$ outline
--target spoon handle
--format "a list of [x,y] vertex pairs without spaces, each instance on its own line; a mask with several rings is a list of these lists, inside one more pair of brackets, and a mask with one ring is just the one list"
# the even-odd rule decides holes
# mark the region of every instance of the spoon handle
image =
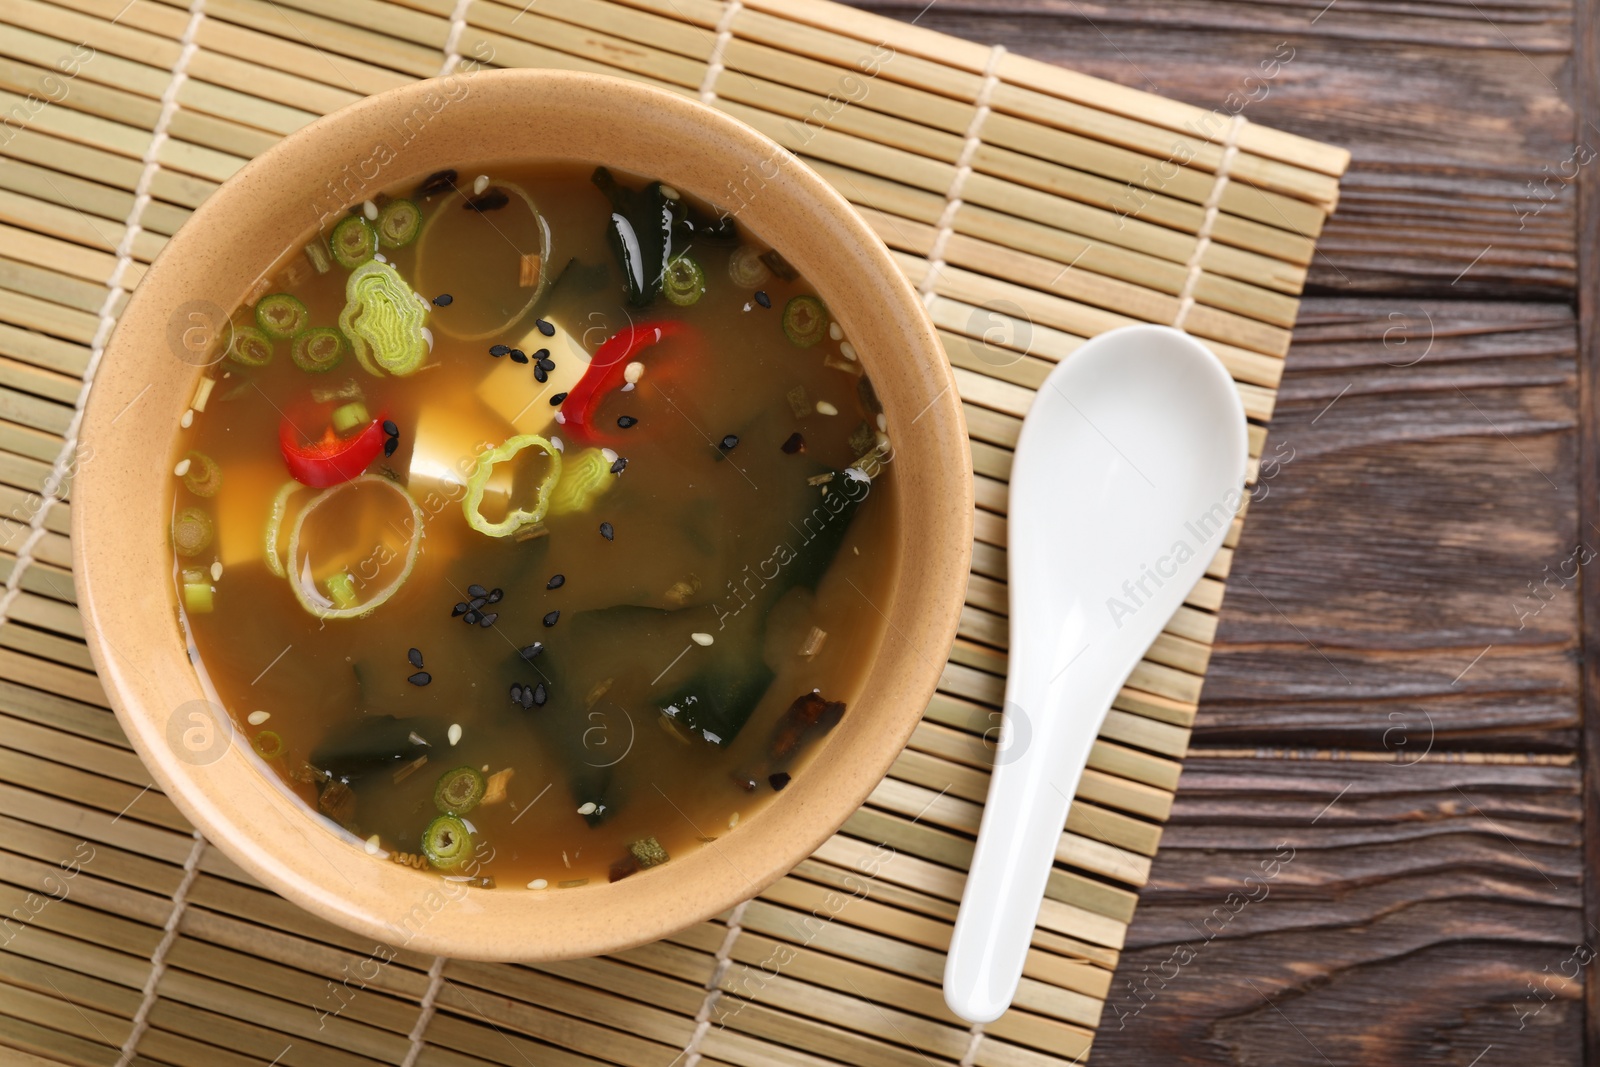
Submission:
[[1127,673],[1112,678],[1107,660],[1077,665],[1077,669],[1048,679],[1049,657],[1031,656],[1032,663],[1019,662],[1014,654],[1004,714],[1003,730],[971,866],[950,945],[944,979],[945,1000],[952,1011],[971,1022],[992,1022],[1008,1008],[1017,989],[1070,804],[1103,720]]

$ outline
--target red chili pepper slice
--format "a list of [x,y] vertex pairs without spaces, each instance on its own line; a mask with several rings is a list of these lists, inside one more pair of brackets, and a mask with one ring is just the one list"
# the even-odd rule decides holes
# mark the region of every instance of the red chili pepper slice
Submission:
[[626,366],[640,351],[669,337],[680,336],[698,338],[699,331],[680,320],[663,320],[624,327],[600,346],[580,380],[571,390],[561,406],[564,431],[581,440],[593,440],[597,435],[593,422],[596,409],[603,398],[623,383]]
[[[284,418],[280,425],[280,450],[289,472],[294,479],[311,487],[324,488],[348,481],[360,475],[383,450],[386,438],[382,425],[387,413],[381,413],[360,431],[348,437],[337,436],[329,421],[332,404],[304,405]],[[302,443],[300,425],[325,427],[321,438],[310,443]]]

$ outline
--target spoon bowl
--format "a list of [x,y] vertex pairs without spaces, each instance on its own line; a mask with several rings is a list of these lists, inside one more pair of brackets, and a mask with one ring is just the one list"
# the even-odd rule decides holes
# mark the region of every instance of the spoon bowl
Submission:
[[1110,705],[1140,659],[1205,572],[1242,501],[1247,455],[1246,421],[1235,385],[1215,355],[1187,334],[1167,327],[1141,325],[1116,329],[1092,339],[1054,369],[1038,392],[1020,433],[1010,480],[1008,567],[1010,592],[1009,669],[1001,736],[973,860],[949,951],[944,981],[946,1001],[954,1012],[972,1022],[990,1022],[1005,1011],[1014,996],[1061,841],[1067,810]]

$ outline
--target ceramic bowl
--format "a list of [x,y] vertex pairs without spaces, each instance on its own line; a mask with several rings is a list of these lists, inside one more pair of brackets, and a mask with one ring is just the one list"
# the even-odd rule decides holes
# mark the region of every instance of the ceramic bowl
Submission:
[[[317,916],[395,946],[459,957],[535,961],[601,954],[654,940],[725,910],[776,880],[825,841],[870,794],[908,739],[937,683],[963,602],[970,554],[973,489],[964,423],[949,369],[922,303],[880,241],[840,195],[792,155],[742,122],[679,95],[618,79],[568,72],[517,70],[457,74],[382,93],[332,114],[287,137],[224,183],[168,243],[131,298],[102,361],[88,404],[72,500],[76,574],[90,650],[119,719],[157,784],[204,834],[250,875]],[[174,436],[202,372],[207,338],[276,262],[337,213],[395,182],[482,159],[585,161],[650,175],[729,210],[812,280],[860,353],[884,406],[892,434],[901,536],[898,579],[884,604],[888,633],[857,701],[786,791],[719,841],[631,879],[572,890],[536,892],[519,887],[444,893],[449,883],[364,854],[268,776],[239,735],[211,716],[177,616],[168,534]]]

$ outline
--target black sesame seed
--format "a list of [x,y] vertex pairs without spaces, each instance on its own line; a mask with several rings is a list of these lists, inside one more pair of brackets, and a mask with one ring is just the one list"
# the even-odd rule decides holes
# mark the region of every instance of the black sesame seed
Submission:
[[385,456],[391,456],[397,451],[399,444],[398,437],[389,437],[385,442],[383,449]]
[[469,625],[477,625],[481,616],[476,610],[469,610],[463,617],[463,621]]
[[608,540],[614,540],[614,528],[610,522],[602,522],[599,529],[602,537]]
[[723,451],[731,450],[738,445],[739,439],[737,435],[730,434],[721,439],[720,446]]
[[555,626],[559,619],[560,613],[559,609],[547,613],[543,618],[543,624],[546,628]]
[[765,291],[756,291],[754,295],[757,303],[764,308],[770,309],[772,305],[771,299]]
[[500,357],[510,353],[510,347],[503,344],[497,344],[490,347],[489,354],[494,357]]
[[415,667],[420,668],[424,667],[424,662],[423,655],[419,649],[414,647],[409,649],[407,654],[409,662]]
[[511,702],[520,704],[524,687],[518,683],[513,683],[510,688],[509,693]]
[[533,694],[533,702],[535,705],[542,706],[546,703],[547,697],[546,689],[543,683],[539,683],[534,687]]
[[537,362],[543,363],[548,362],[553,362],[550,359],[550,350],[547,348],[540,348],[534,353],[532,358]]
[[486,597],[486,603],[491,604],[497,603],[503,598],[504,594],[502,588],[497,587],[490,590]]
[[563,586],[565,582],[565,576],[559,573],[552,576],[547,583],[547,589],[552,590],[557,589]]
[[536,380],[541,384],[547,383],[548,378],[548,373],[545,367],[540,363],[535,363],[533,367],[533,374]]
[[782,451],[787,454],[794,454],[804,452],[805,448],[805,444],[803,436],[798,432],[793,432],[781,447]]
[[488,590],[480,585],[476,584],[471,584],[468,588],[469,595],[473,597],[482,597],[487,596]]
[[617,424],[620,428],[627,429],[637,424],[638,420],[635,416],[624,415],[617,418]]
[[469,609],[469,605],[463,601],[455,605],[452,611],[452,617],[458,617],[466,613]]
[[519,349],[511,349],[508,354],[513,361],[520,364],[525,364],[529,362],[528,356]]
[[488,602],[486,594],[485,596],[475,596],[469,603],[469,607],[476,611],[481,610]]
[[568,393],[564,391],[553,395],[550,399],[550,406],[559,406],[567,398]]
[[480,196],[467,201],[464,208],[482,213],[499,209],[505,207],[510,201],[509,195],[503,190],[496,187],[487,190]]
[[442,307],[449,306],[453,301],[451,294],[445,293],[434,298],[433,303],[438,306]]
[[554,336],[555,332],[554,325],[541,318],[536,321],[536,325],[540,332],[545,336]]
[[776,791],[780,791],[785,788],[792,778],[789,773],[779,771],[768,776],[769,785]]
[[458,175],[455,169],[446,169],[431,174],[419,185],[414,194],[417,198],[426,198],[454,188]]
[[418,686],[427,686],[431,681],[431,675],[425,671],[418,671],[410,676],[407,680],[412,684]]
[[623,472],[628,464],[628,460],[624,457],[619,457],[610,465],[610,472],[614,474],[619,474]]
[[523,689],[519,702],[520,706],[525,710],[531,709],[534,705],[535,695],[534,687],[528,686]]
[[544,647],[542,643],[537,641],[521,649],[519,655],[525,660],[530,661],[536,657],[543,651]]
[[397,424],[392,420],[386,419],[383,423],[383,429],[385,434],[390,437],[399,437],[399,430]]
[[492,626],[498,618],[498,613],[486,613],[480,618],[479,626],[486,628]]

